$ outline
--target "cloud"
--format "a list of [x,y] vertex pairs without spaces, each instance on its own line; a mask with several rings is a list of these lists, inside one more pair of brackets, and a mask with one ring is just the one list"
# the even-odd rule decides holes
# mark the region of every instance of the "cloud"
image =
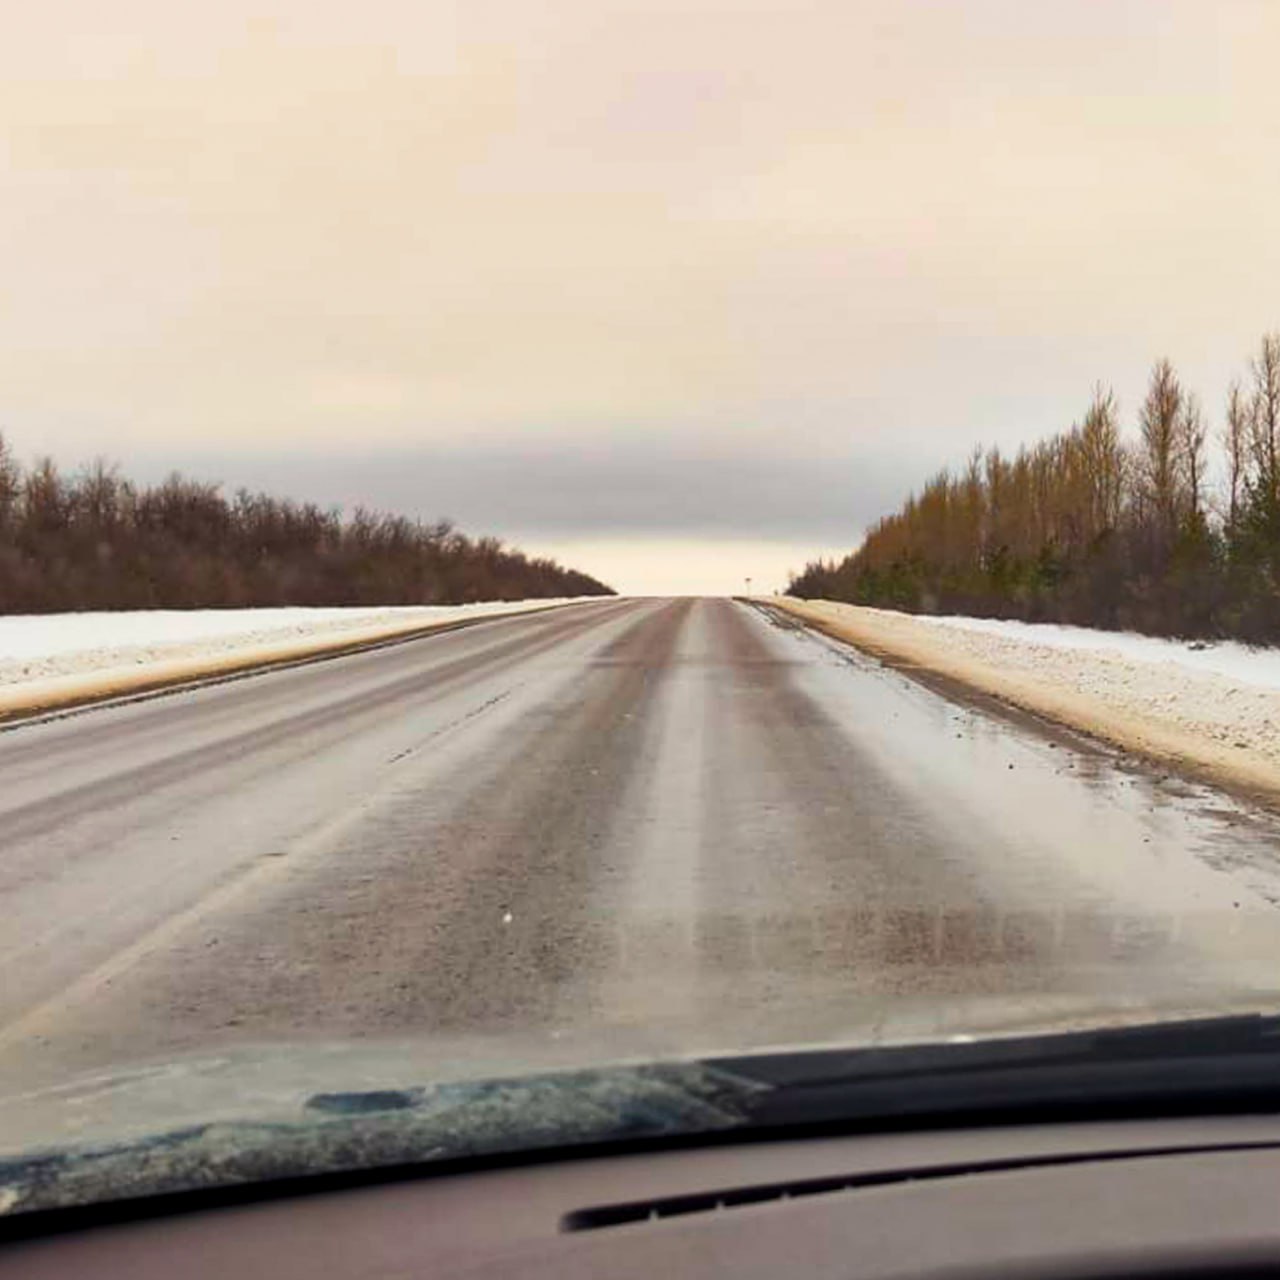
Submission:
[[206,456],[323,496],[357,486],[377,505],[443,506],[497,528],[750,529],[817,537],[861,526],[909,485],[980,440],[1009,444],[1066,426],[1098,378],[1113,380],[1131,407],[1152,358],[1167,353],[1212,405],[1261,332],[1278,324],[1280,166],[1273,162],[1280,8],[1141,0],[1106,3],[586,0],[559,3],[282,0],[189,8],[153,0],[49,0],[6,23],[0,55],[0,421],[22,443],[73,457],[97,451],[194,467]]
[[[691,539],[809,539],[816,546],[852,546],[868,523],[894,502],[915,477],[889,457],[877,464],[852,449],[843,456],[805,457],[681,446],[678,441],[633,439],[606,444],[565,439],[416,450],[371,451],[342,459],[302,454],[200,454],[191,459],[191,471],[229,486],[266,489],[352,509],[360,504],[433,518],[447,516],[471,531],[491,531],[515,540],[660,537]],[[170,468],[172,456],[159,451],[134,457],[127,469],[157,479]]]

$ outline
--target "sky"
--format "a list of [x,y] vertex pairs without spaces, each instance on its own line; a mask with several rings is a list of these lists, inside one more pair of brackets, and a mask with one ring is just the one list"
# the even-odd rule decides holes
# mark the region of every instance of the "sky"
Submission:
[[859,1],[855,0],[297,0],[199,5],[163,0],[0,2],[0,428],[22,457],[48,453],[68,466],[102,454],[143,479],[173,470],[317,501],[439,517],[557,556],[631,593],[773,590],[811,557],[841,554],[928,475],[982,443],[1014,447],[1071,425],[1099,380],[1115,387],[1130,425],[1152,361],[1167,355],[1218,420],[1226,386],[1265,332],[1280,327],[1280,5],[1269,0]]

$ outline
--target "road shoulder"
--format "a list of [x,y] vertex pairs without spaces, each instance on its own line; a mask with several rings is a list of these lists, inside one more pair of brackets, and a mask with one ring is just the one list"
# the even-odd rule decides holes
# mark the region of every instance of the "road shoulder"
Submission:
[[159,696],[198,685],[248,677],[262,672],[329,659],[486,623],[570,607],[583,602],[573,601],[453,618],[374,625],[238,648],[225,652],[148,662],[134,667],[115,666],[0,687],[0,729],[48,716],[117,701]]
[[[1075,662],[1054,663],[1036,645],[1023,645],[1029,660],[1023,663],[1016,645],[981,643],[974,634],[932,626],[908,615],[825,601],[803,601],[780,597],[758,602],[781,610],[819,632],[853,646],[892,667],[919,678],[940,677],[1022,711],[1062,725],[1176,771],[1205,780],[1273,808],[1280,807],[1280,751],[1274,742],[1261,740],[1252,727],[1234,727],[1225,707],[1233,700],[1247,707],[1254,727],[1260,716],[1280,725],[1280,691],[1232,687],[1227,681],[1180,672],[1147,673],[1146,688],[1135,688],[1127,669],[1117,663],[1108,686],[1108,664],[1092,660],[1090,688],[1082,688]],[[1178,695],[1213,705],[1215,714],[1189,714]],[[1162,693],[1157,676],[1169,687]]]

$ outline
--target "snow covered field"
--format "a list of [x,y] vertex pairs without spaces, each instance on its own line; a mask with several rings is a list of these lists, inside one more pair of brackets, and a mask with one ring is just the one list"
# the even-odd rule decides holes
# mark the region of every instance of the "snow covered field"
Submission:
[[1262,788],[1280,797],[1280,649],[1257,649],[1231,642],[1188,642],[1082,628],[959,617],[926,617],[827,602],[774,601],[869,650],[951,676],[1011,702],[1132,749],[1199,767],[1226,780]]
[[269,661],[378,638],[410,630],[496,614],[525,612],[574,601],[541,599],[518,602],[494,602],[457,606],[373,608],[285,608],[146,611],[0,616],[0,712],[47,705],[104,692],[125,692],[128,687],[225,670],[259,661]]

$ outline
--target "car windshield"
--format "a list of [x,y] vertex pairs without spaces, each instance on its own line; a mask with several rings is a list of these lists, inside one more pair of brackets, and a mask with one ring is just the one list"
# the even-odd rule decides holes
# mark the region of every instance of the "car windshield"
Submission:
[[[1279,8],[1260,4],[666,0],[370,0],[362,4],[56,0],[7,12],[0,69],[0,1211],[30,1207],[20,1189],[57,1154],[226,1124],[387,1122],[387,1161],[445,1149],[420,1123],[484,1101],[493,1151],[644,1129],[694,1132],[741,1119],[774,1084],[724,1062],[760,1053],[1000,1042],[1280,1010],[1280,263],[1276,247]],[[114,1173],[64,1187],[62,1201],[105,1199],[133,1185]],[[187,1180],[214,1156],[202,1145],[183,1155]],[[284,1130],[253,1129],[258,1148],[293,1143]]]

